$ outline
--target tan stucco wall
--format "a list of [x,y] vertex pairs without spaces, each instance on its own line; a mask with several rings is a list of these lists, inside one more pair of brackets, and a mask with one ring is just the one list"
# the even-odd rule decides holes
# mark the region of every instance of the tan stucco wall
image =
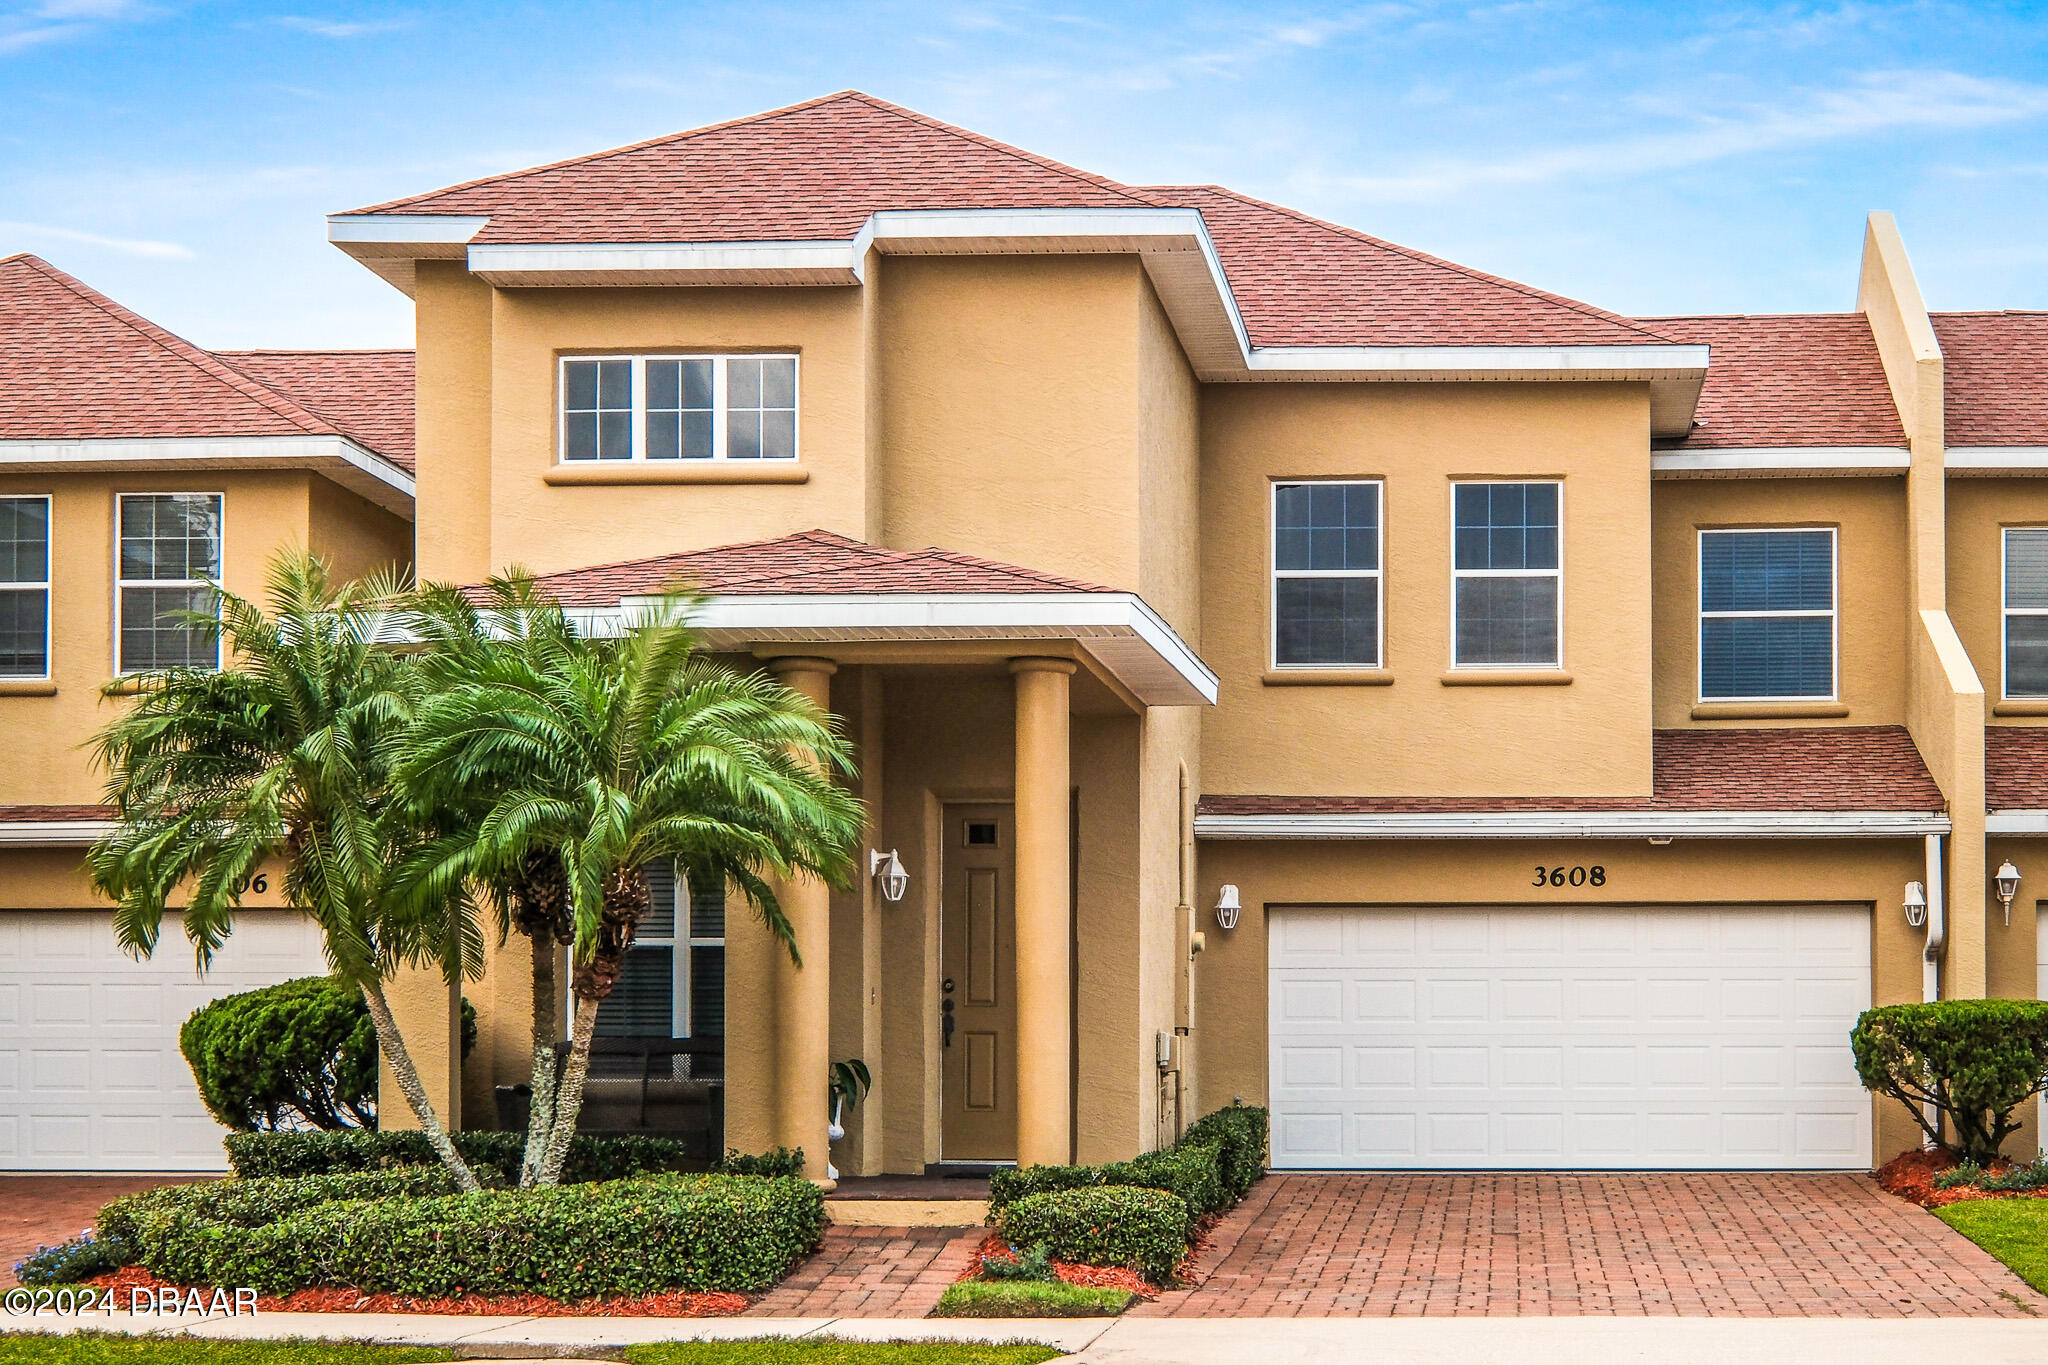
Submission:
[[[1651,545],[1647,390],[1630,385],[1367,385],[1334,383],[1209,385],[1203,392],[1203,656],[1221,677],[1221,697],[1203,733],[1204,790],[1213,793],[1638,795],[1650,791],[1651,638],[1649,578],[1624,567],[1647,562]],[[1291,477],[1385,478],[1385,597],[1387,686],[1267,686],[1260,681],[1270,659],[1270,484]],[[1440,681],[1450,663],[1452,482],[1466,478],[1562,478],[1564,485],[1563,662],[1567,686],[1446,686]]]
[[[1240,886],[1244,910],[1235,931],[1209,930],[1197,1014],[1197,1035],[1204,1049],[1203,1105],[1212,1107],[1236,1096],[1262,1103],[1267,1092],[1267,906],[1272,905],[1612,905],[1871,904],[1874,912],[1872,1004],[1907,1003],[1922,998],[1921,935],[1907,926],[1897,904],[1904,882],[1925,876],[1919,841],[1727,842],[1683,840],[1662,848],[1640,841],[1514,841],[1432,841],[1407,844],[1213,841],[1202,844],[1200,894],[1211,904],[1221,882]],[[1598,862],[1608,868],[1606,888],[1531,900],[1525,887],[1531,866]],[[1890,1102],[1876,1105],[1876,1162],[1918,1142],[1910,1118]]]
[[[2003,527],[2048,525],[2048,481],[2036,478],[1992,478],[1962,477],[1949,479],[1946,503],[1946,551],[1949,597],[1948,612],[1991,702],[2003,699],[2002,632],[2002,581]],[[2042,724],[2048,716],[2000,715],[1994,724]]]
[[[1655,486],[1653,579],[1655,586],[1655,723],[1659,729],[1701,725],[1780,726],[1901,724],[1904,718],[1904,672],[1899,665],[1900,645],[1906,634],[1908,601],[1905,591],[1905,499],[1902,479],[1660,480]],[[1837,693],[1850,714],[1841,718],[1753,717],[1695,722],[1690,713],[1698,698],[1699,531],[1708,528],[1832,526],[1837,532]]]
[[310,486],[308,544],[313,553],[325,560],[336,581],[348,581],[381,571],[409,572],[412,565],[414,524],[350,492],[318,479]]
[[491,287],[469,275],[460,262],[418,262],[415,287],[416,337],[416,514],[420,528],[417,562],[421,579],[458,583],[476,582],[501,565],[492,556],[488,511],[491,494]]

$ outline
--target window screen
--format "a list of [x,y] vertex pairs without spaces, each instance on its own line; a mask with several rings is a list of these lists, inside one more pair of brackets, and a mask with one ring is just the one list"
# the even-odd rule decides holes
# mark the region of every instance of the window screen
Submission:
[[222,497],[217,494],[150,494],[119,497],[118,604],[119,671],[124,673],[182,667],[219,667],[218,633],[190,622],[185,613],[211,611],[210,583],[220,577],[222,545]]
[[1761,700],[1833,697],[1835,689],[1835,535],[1830,529],[1703,531],[1700,538],[1700,695],[1703,700]]
[[2048,528],[2009,528],[2004,531],[2004,695],[2016,698],[2048,697]]
[[0,497],[0,678],[41,678],[49,675],[50,535],[51,503],[47,497]]
[[1378,482],[1277,483],[1274,488],[1274,662],[1277,667],[1379,667],[1381,655],[1381,488]]
[[1560,485],[1554,482],[1524,483],[1463,483],[1454,487],[1453,664],[1458,667],[1557,666],[1560,662],[1561,558]]

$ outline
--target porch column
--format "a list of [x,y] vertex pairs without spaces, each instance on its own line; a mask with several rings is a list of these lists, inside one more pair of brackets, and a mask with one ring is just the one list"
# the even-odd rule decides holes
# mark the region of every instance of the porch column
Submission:
[[[830,1076],[830,888],[812,877],[780,885],[776,891],[793,931],[804,966],[796,967],[778,944],[774,949],[777,1059],[776,1144],[804,1149],[804,1176],[825,1184],[829,1160],[827,1095]],[[836,663],[822,658],[791,657],[769,660],[768,668],[784,686],[807,697],[821,710],[829,710],[830,679],[837,671]]]
[[1068,1163],[1071,1158],[1070,839],[1069,678],[1077,669],[1072,660],[1034,657],[1011,660],[1015,689],[1015,950],[1017,1155],[1019,1165]]

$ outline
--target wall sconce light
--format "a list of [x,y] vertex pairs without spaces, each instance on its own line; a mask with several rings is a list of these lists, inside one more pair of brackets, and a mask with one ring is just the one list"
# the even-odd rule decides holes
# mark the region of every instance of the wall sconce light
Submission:
[[2013,863],[2008,860],[2002,863],[1995,874],[1995,889],[2003,907],[2005,924],[2009,927],[2013,900],[2017,894],[2021,880],[2021,875]]
[[1238,887],[1233,884],[1222,884],[1214,910],[1219,927],[1225,930],[1234,929],[1238,922],[1241,907]]
[[884,899],[890,903],[900,902],[906,893],[909,879],[896,850],[885,853],[870,850],[870,875],[875,880]]
[[1909,926],[1919,928],[1926,924],[1928,908],[1923,882],[1914,881],[1907,884],[1904,891],[1903,906]]

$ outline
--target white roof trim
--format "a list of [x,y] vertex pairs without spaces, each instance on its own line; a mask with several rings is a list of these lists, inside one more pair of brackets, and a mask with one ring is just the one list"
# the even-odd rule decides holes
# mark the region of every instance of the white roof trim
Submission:
[[1947,448],[1945,459],[1946,467],[1952,469],[2048,469],[2048,446],[2016,446],[1960,446]]
[[1911,465],[1911,454],[1907,447],[1873,446],[1811,446],[1807,447],[1732,447],[1711,449],[1652,451],[1651,460],[1652,473],[1671,474],[1701,472],[1753,473],[1799,472],[1903,474]]
[[336,483],[410,519],[417,485],[412,475],[354,441],[336,434],[293,436],[183,437],[0,440],[0,472],[75,472],[150,465],[220,468],[246,466],[313,469],[328,476]]
[[[748,647],[765,643],[831,644],[836,642],[1060,639],[1073,641],[1146,705],[1178,706],[1214,704],[1218,693],[1218,678],[1163,619],[1135,593],[796,594],[711,596],[692,619],[708,645],[717,648]],[[660,598],[629,595],[615,608],[578,609],[571,613],[585,630],[610,632],[651,608]]]
[[1550,838],[1772,838],[1913,837],[1950,832],[1950,822],[1946,814],[1908,812],[1568,811],[1423,812],[1315,814],[1197,815],[1196,836],[1207,839]]
[[1986,822],[1986,834],[2005,835],[2048,835],[2048,810],[2034,809],[2008,809],[1989,813]]
[[[1206,381],[1277,380],[1480,381],[1576,380],[1651,381],[1653,434],[1680,435],[1689,429],[1708,360],[1708,346],[1655,343],[1600,346],[1348,347],[1253,347],[1201,211],[1185,207],[890,210],[873,212],[850,240],[695,243],[539,243],[470,245],[465,252],[470,272],[500,287],[599,285],[854,285],[862,282],[869,248],[888,254],[1134,253],[1142,259],[1198,377]],[[468,241],[480,219],[393,215],[338,215],[329,218],[329,240],[402,289],[412,288],[411,262],[395,257],[449,258],[451,244]],[[407,223],[429,224],[408,238]]]
[[114,831],[115,822],[108,820],[82,820],[78,821],[29,821],[0,823],[0,846],[29,847],[54,847],[89,844]]

